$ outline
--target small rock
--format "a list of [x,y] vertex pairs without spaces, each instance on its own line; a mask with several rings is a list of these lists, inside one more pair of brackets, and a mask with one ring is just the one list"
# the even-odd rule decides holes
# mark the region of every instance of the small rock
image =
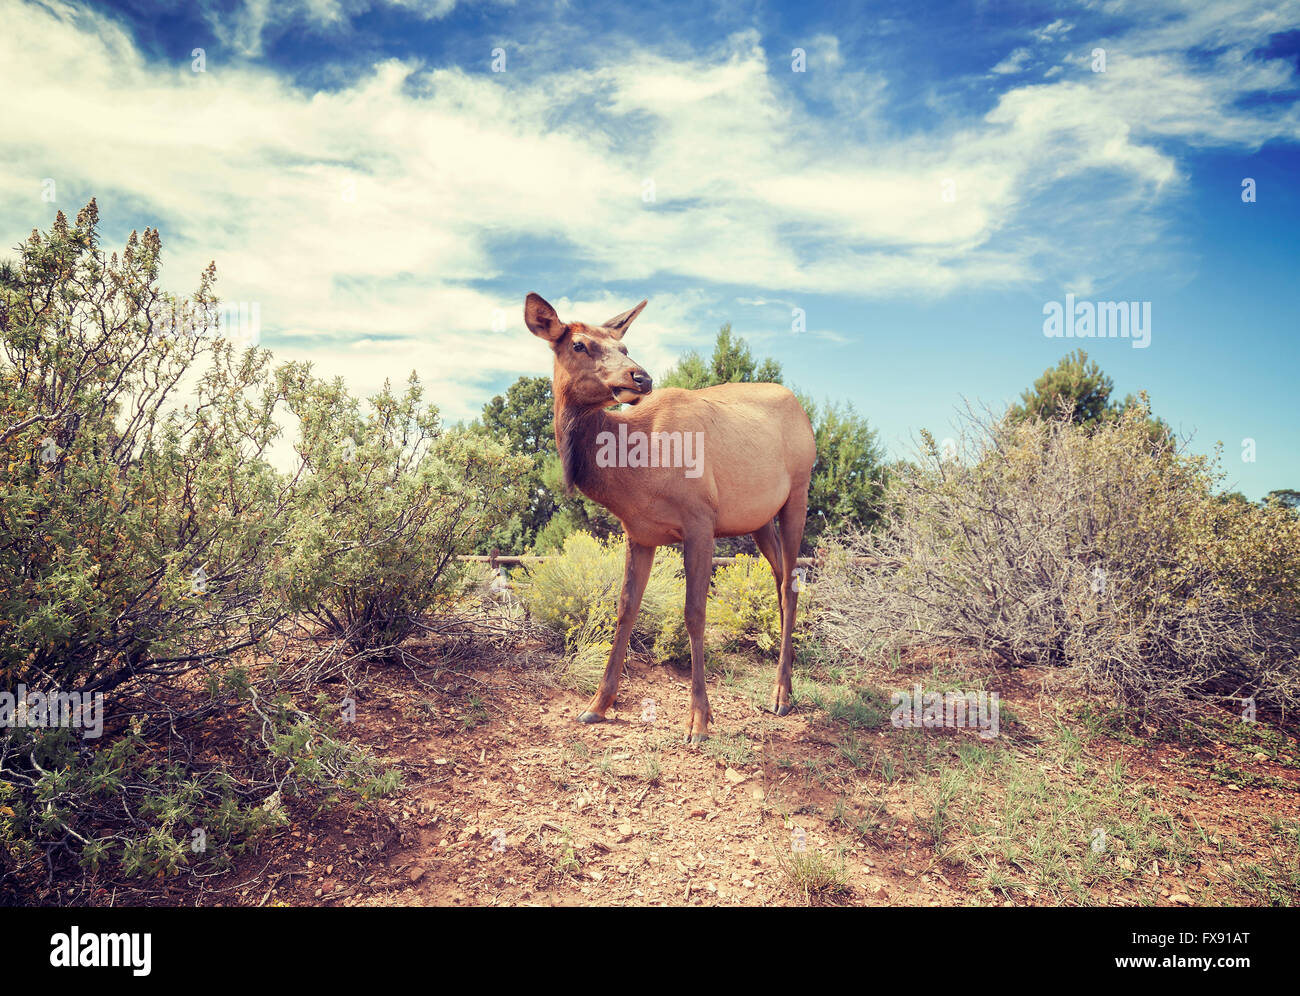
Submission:
[[745,781],[747,777],[745,774],[739,772],[732,768],[728,767],[724,773],[725,780],[733,784],[739,784]]
[[1169,897],[1171,902],[1183,906],[1190,906],[1194,903],[1191,897],[1183,893],[1178,893]]
[[420,866],[413,866],[408,873],[408,878],[412,884],[416,883],[422,879],[426,873],[426,869]]

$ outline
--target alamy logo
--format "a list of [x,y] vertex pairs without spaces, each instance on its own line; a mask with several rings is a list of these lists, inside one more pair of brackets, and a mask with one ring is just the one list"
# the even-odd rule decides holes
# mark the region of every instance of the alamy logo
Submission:
[[1152,328],[1151,317],[1151,302],[1104,302],[1076,301],[1074,294],[1067,294],[1065,302],[1049,301],[1043,307],[1043,335],[1049,338],[1132,338],[1132,348],[1145,348],[1149,346]]
[[131,967],[133,975],[139,977],[148,976],[151,971],[151,933],[83,933],[74,925],[68,933],[56,933],[51,936],[50,964],[54,967]]
[[83,739],[97,739],[103,734],[103,693],[50,691],[46,693],[28,690],[26,685],[20,683],[14,691],[0,690],[0,728],[84,728]]
[[629,433],[625,423],[619,423],[617,436],[611,431],[602,431],[597,437],[598,450],[596,456],[597,466],[602,468],[615,467],[674,467],[685,468],[685,477],[698,479],[703,473],[704,432],[644,432],[636,430]]
[[906,691],[895,692],[891,697],[891,724],[898,728],[978,728],[982,739],[992,739],[998,735],[1000,724],[999,693],[980,691],[961,692],[953,691],[924,693],[921,685],[916,685],[910,694]]

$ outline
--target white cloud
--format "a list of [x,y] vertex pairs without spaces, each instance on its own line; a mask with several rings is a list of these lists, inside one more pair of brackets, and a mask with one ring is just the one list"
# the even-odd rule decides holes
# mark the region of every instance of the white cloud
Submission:
[[1031,60],[1032,54],[1028,48],[1021,47],[1014,50],[990,70],[993,74],[1004,75],[1016,74],[1024,71]]
[[1066,35],[1073,29],[1074,25],[1058,18],[1034,32],[1034,37],[1041,42],[1047,42]]

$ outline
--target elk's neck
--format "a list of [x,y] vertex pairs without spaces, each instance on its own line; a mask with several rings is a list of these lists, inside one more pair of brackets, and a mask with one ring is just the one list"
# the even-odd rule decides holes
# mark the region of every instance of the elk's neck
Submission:
[[596,465],[597,438],[602,431],[615,431],[619,420],[601,408],[587,409],[566,405],[558,395],[555,404],[554,423],[557,448],[561,460],[565,487],[570,490],[576,487],[593,500],[605,504],[602,498],[602,470]]

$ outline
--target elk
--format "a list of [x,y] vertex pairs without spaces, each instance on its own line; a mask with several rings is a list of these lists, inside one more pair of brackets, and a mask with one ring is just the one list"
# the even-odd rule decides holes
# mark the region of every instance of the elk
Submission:
[[[552,306],[533,292],[526,297],[524,316],[528,329],[553,349],[554,430],[566,488],[575,488],[613,513],[625,527],[627,551],[613,644],[600,686],[578,719],[584,723],[602,722],[616,698],[629,641],[658,545],[682,543],[686,581],[685,622],[690,642],[692,677],[685,742],[698,743],[705,739],[712,718],[706,690],[703,633],[715,538],[751,534],[775,574],[781,622],[779,660],[769,710],[782,717],[792,709],[792,636],[798,596],[792,578],[804,531],[809,483],[817,451],[809,418],[791,390],[772,383],[729,383],[698,390],[671,388],[654,391],[651,376],[630,358],[622,341],[629,326],[645,307],[646,301],[600,325],[561,322]],[[661,442],[651,459],[608,460],[612,439]],[[677,439],[698,441],[695,465],[686,468],[654,456],[670,454]]]

